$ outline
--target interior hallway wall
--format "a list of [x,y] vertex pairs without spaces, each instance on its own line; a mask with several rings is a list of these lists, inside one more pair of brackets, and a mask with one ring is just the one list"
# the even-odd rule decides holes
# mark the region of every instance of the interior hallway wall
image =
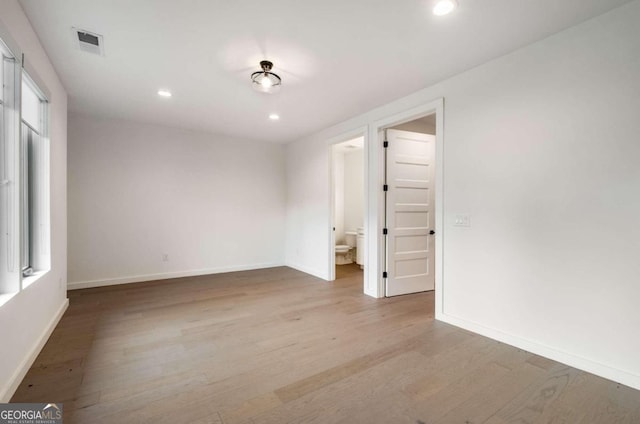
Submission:
[[364,225],[364,152],[361,148],[357,150],[345,152],[344,157],[344,227],[345,231],[353,232]]
[[[328,139],[444,97],[444,313],[438,318],[640,389],[640,338],[636,337],[639,326],[640,272],[640,226],[634,224],[640,213],[640,121],[637,116],[640,104],[640,1],[633,2],[519,50],[287,146],[287,231],[286,258],[287,264],[326,279],[328,275]],[[471,215],[471,228],[453,226],[456,214]],[[381,192],[376,180],[368,180],[368,195]]]
[[285,198],[284,149],[282,145],[238,140],[197,132],[128,122],[70,115],[69,127],[69,288],[75,288],[283,265]]
[[333,155],[333,172],[334,194],[334,213],[335,235],[335,244],[338,245],[344,244],[345,240],[345,187],[344,183],[345,163],[343,152],[336,150],[334,146]]

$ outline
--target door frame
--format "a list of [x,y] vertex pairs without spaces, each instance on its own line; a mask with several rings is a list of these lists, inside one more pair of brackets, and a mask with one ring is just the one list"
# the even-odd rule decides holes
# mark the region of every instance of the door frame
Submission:
[[[438,319],[443,313],[443,278],[444,212],[444,97],[422,105],[378,120],[369,125],[369,140],[375,140],[375,147],[369,149],[368,162],[375,166],[369,166],[367,177],[368,187],[366,198],[368,223],[366,221],[367,247],[367,252],[375,252],[375,260],[367,255],[369,272],[365,274],[365,293],[371,296],[380,298],[385,296],[385,282],[382,276],[382,272],[385,267],[386,259],[385,239],[382,233],[385,223],[385,216],[384,193],[382,189],[384,181],[384,130],[435,113],[436,129],[435,160],[435,265],[435,314]],[[377,237],[370,237],[371,234],[377,234]]]
[[[363,126],[331,138],[327,140],[328,147],[329,179],[329,208],[330,206],[328,233],[329,246],[328,265],[329,269],[328,276],[328,281],[335,281],[335,231],[332,230],[335,226],[335,195],[334,172],[333,149],[335,145],[363,136],[364,176],[366,182],[368,171],[368,126]],[[365,183],[364,194],[364,204],[368,205],[367,194],[368,196],[367,184]],[[365,245],[364,268],[366,271],[368,262],[367,249]],[[368,211],[365,205],[364,225],[367,229]]]

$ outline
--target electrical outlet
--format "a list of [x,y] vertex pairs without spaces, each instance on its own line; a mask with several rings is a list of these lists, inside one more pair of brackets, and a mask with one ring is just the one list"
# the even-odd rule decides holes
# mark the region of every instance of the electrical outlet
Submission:
[[165,254],[162,255],[162,261],[164,262],[168,262],[169,260],[169,255],[165,253]]
[[457,214],[459,215],[455,215],[454,224],[455,227],[471,227],[471,220],[470,215],[462,214]]

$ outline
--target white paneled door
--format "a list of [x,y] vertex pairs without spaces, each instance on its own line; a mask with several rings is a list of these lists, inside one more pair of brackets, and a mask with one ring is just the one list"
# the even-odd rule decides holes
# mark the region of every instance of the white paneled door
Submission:
[[435,286],[435,261],[434,240],[435,221],[434,194],[435,136],[398,130],[387,130],[388,147],[386,149],[387,189],[386,193],[387,263],[386,296],[392,296],[434,290]]

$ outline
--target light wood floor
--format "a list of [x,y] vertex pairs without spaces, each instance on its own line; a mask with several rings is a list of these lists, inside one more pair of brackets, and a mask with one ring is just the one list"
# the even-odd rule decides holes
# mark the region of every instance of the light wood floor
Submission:
[[327,283],[292,269],[282,268],[91,289],[70,292],[69,309],[15,395],[12,402],[64,402],[65,423],[412,423],[493,424],[516,423],[640,423],[640,392],[433,320],[434,294],[428,293],[376,300],[362,295],[362,273],[354,266],[339,267],[337,282]]

